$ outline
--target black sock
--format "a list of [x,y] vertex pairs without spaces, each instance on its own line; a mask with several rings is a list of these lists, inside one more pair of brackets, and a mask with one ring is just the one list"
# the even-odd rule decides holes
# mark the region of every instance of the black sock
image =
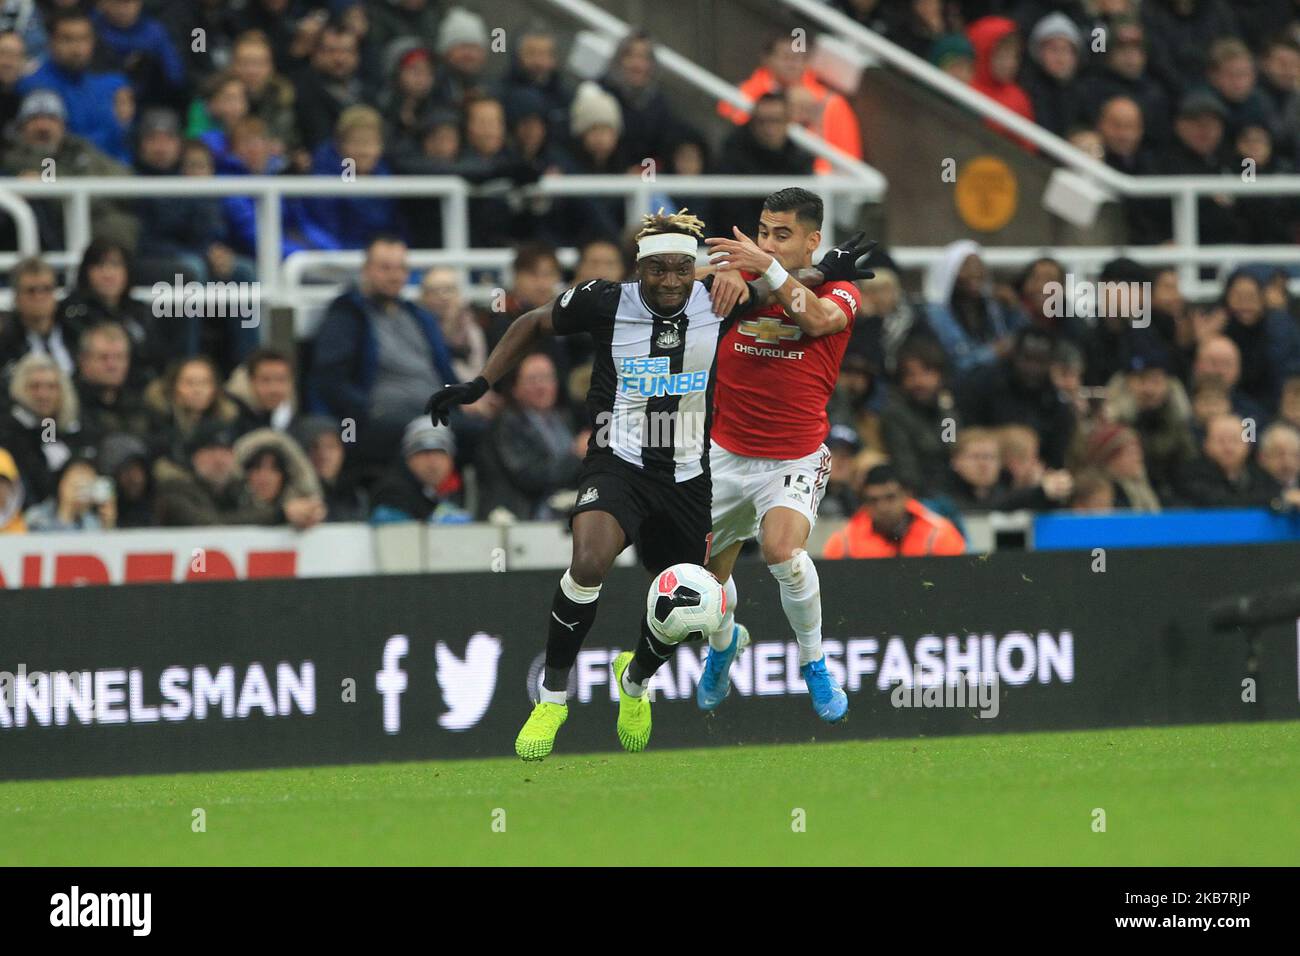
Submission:
[[552,605],[546,649],[544,687],[548,690],[563,692],[567,689],[569,675],[581,646],[594,622],[598,604],[598,600],[583,604],[572,601],[564,592],[562,587],[557,586]]
[[627,670],[628,681],[643,686],[669,658],[673,650],[671,645],[666,644],[653,634],[646,619],[643,616],[641,624],[641,634],[634,652],[634,657]]

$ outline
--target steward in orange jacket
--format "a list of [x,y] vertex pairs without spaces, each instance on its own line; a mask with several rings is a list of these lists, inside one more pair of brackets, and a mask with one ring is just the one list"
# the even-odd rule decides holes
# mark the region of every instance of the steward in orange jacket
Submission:
[[906,493],[890,465],[882,464],[871,469],[867,476],[862,495],[864,503],[845,527],[828,539],[822,555],[826,559],[945,555],[959,555],[965,552],[965,540],[951,521],[932,512]]

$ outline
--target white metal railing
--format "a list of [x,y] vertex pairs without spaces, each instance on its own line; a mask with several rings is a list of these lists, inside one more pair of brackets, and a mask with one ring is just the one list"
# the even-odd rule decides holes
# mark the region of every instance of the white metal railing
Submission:
[[26,258],[35,255],[40,251],[39,233],[34,213],[28,203],[21,197],[9,189],[0,187],[0,207],[14,220],[19,255]]
[[[386,197],[437,197],[442,203],[443,249],[422,252],[421,264],[454,264],[463,269],[498,265],[502,250],[473,250],[468,247],[468,201],[477,192],[461,178],[452,176],[401,176],[363,177],[348,181],[328,176],[166,177],[69,177],[51,182],[29,179],[12,179],[0,193],[0,206],[14,211],[23,251],[36,248],[35,219],[26,200],[54,199],[64,203],[66,250],[45,256],[55,266],[75,265],[91,237],[91,200],[171,197],[210,198],[252,196],[256,204],[257,269],[263,300],[272,304],[294,304],[293,291],[302,288],[302,270],[311,265],[359,263],[359,256],[346,253],[301,253],[280,262],[283,233],[279,202],[287,196]],[[846,204],[880,200],[884,184],[871,179],[835,175],[802,177],[664,176],[613,175],[609,176],[548,176],[516,192],[520,195],[573,196],[626,196],[628,216],[637,217],[648,211],[653,195],[761,196],[785,186],[802,185],[822,194],[829,220],[838,202]],[[0,255],[0,267],[11,265],[17,254]]]
[[[1182,246],[1198,246],[1198,200],[1201,196],[1250,194],[1255,196],[1300,195],[1300,175],[1264,176],[1248,181],[1231,174],[1216,176],[1133,176],[1114,169],[1079,150],[1065,140],[943,72],[936,67],[853,20],[819,0],[779,0],[785,5],[933,90],[996,123],[1038,148],[1046,155],[1110,191],[1125,197],[1171,198],[1173,202],[1173,241]],[[1180,263],[1180,278],[1188,288],[1197,285],[1194,264]]]
[[[1198,270],[1199,266],[1215,266],[1221,276],[1238,266],[1259,263],[1300,268],[1300,246],[1250,245],[1196,247],[1168,246],[1059,246],[983,247],[979,256],[990,268],[1020,268],[1041,257],[1051,257],[1061,263],[1066,272],[1079,276],[1095,274],[1105,263],[1122,256],[1147,266],[1164,265],[1191,268],[1195,277],[1190,283],[1184,282],[1180,273],[1180,288],[1183,295],[1194,300],[1205,300],[1216,297],[1222,290],[1222,281],[1200,279]],[[940,264],[946,256],[946,246],[900,246],[890,248],[889,253],[899,266],[905,268],[929,268]],[[1289,285],[1293,291],[1300,292],[1300,277],[1290,279]]]
[[[754,103],[737,88],[660,42],[654,41],[655,57],[665,70],[709,96],[721,100],[748,112]],[[788,128],[789,137],[798,145],[817,156],[826,160],[838,171],[870,182],[877,194],[883,194],[887,182],[879,171],[844,152],[817,135],[792,122]],[[590,27],[618,41],[632,31],[630,26],[587,0],[545,0],[550,4]]]
[[121,177],[68,177],[50,182],[33,179],[17,179],[4,183],[9,192],[27,199],[64,199],[66,254],[76,262],[91,238],[91,199],[132,199],[166,197],[215,198],[252,196],[256,204],[257,271],[268,301],[279,301],[280,254],[283,231],[280,216],[280,200],[287,196],[316,196],[439,197],[443,205],[443,242],[448,249],[465,249],[468,244],[468,209],[469,185],[457,176],[392,177],[362,177],[348,182],[324,176],[162,177],[125,176]]

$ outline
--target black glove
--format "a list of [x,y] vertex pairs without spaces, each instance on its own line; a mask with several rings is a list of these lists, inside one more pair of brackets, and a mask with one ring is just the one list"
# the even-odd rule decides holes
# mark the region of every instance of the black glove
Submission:
[[840,281],[851,282],[874,278],[874,272],[858,266],[859,261],[869,256],[878,244],[875,240],[863,244],[865,233],[860,231],[847,241],[830,249],[815,267],[823,276],[825,282]]
[[484,377],[480,376],[470,382],[443,386],[430,397],[425,407],[425,411],[434,425],[448,425],[450,409],[454,406],[473,404],[486,394],[490,386]]

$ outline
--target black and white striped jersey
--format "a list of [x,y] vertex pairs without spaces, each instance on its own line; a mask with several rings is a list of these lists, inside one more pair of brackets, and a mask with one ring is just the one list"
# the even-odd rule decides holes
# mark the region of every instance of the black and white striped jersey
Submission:
[[[707,472],[717,345],[730,320],[713,313],[708,282],[695,281],[684,308],[670,319],[655,314],[642,299],[639,281],[618,283],[597,279],[569,289],[556,300],[551,313],[556,334],[591,333],[595,344],[595,356],[587,403],[591,437],[587,454],[610,454],[657,477],[682,483]],[[737,314],[748,307],[737,306]]]

